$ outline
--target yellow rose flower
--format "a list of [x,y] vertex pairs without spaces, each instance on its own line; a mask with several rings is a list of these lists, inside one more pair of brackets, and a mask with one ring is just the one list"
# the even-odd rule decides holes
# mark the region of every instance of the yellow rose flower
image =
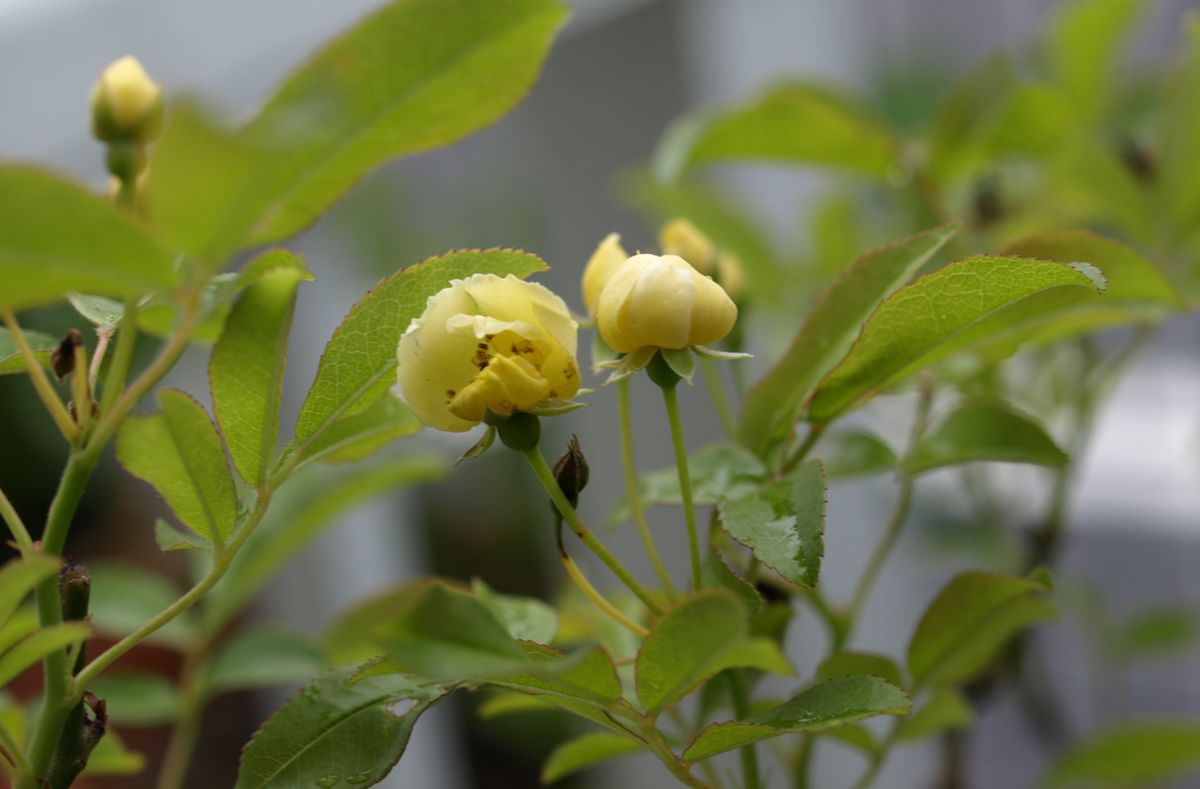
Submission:
[[151,80],[137,59],[131,56],[125,56],[115,61],[102,71],[91,91],[92,123],[94,135],[105,142],[128,141],[143,143],[151,141],[159,133],[163,111],[163,98],[160,86]]
[[398,382],[404,399],[423,423],[440,430],[464,432],[483,420],[488,410],[500,414],[527,411],[548,400],[571,398],[579,389],[580,377],[576,361],[577,327],[563,300],[544,287],[510,275],[506,277],[480,274],[454,282],[430,298],[423,314],[412,322],[398,345]]
[[681,257],[702,274],[712,275],[716,248],[714,242],[701,231],[689,220],[682,218],[676,218],[664,224],[660,230],[659,237],[660,246],[663,254]]
[[682,258],[672,255],[641,254],[630,258],[617,269],[603,289],[596,312],[598,329],[605,343],[615,351],[629,353],[641,348],[652,347],[677,349],[716,342],[728,334],[736,322],[738,308],[722,288],[710,278],[700,273]]
[[582,290],[586,308],[589,315],[594,315],[603,289],[618,267],[630,257],[620,243],[620,236],[616,233],[611,233],[600,243],[586,265],[582,280]]

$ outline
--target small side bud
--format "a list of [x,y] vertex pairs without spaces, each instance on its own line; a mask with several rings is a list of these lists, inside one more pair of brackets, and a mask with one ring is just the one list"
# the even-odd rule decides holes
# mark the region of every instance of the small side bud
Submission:
[[60,383],[74,370],[76,358],[75,351],[76,347],[81,346],[83,342],[81,333],[76,329],[71,329],[63,336],[58,345],[51,353],[50,359],[52,368]]
[[745,288],[745,275],[743,266],[739,257],[731,252],[722,251],[717,257],[716,272],[716,280],[735,303],[741,302]]
[[151,80],[137,59],[131,56],[125,56],[113,62],[102,71],[92,89],[90,97],[93,133],[99,140],[110,143],[127,142],[143,145],[154,140],[161,130],[164,108],[162,91],[159,85]]
[[[566,451],[557,459],[553,467],[554,476],[562,492],[573,507],[577,506],[580,492],[586,487],[589,479],[589,468],[578,441],[577,436],[572,435]],[[554,505],[550,503],[553,510]]]
[[660,230],[659,239],[663,254],[675,255],[684,259],[694,268],[702,274],[710,276],[713,272],[716,250],[714,242],[690,221],[684,218],[675,218],[664,224]]

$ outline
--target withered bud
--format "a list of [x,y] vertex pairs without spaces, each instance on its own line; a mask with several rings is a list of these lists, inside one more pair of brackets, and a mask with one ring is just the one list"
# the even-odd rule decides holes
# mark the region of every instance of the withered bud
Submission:
[[589,468],[576,436],[572,435],[566,451],[556,460],[553,470],[556,481],[567,499],[573,507],[577,506],[580,492],[586,487],[589,477]]
[[82,334],[76,329],[70,329],[63,337],[56,348],[51,353],[50,359],[52,368],[60,383],[75,369],[75,348],[83,344]]
[[91,578],[85,565],[81,563],[67,560],[60,569],[59,578],[60,596],[62,604],[64,619],[70,621],[84,620],[87,616],[90,598]]

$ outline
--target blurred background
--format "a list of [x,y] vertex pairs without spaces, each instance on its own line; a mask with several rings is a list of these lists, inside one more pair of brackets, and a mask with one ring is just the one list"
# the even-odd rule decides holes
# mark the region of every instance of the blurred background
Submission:
[[[1026,54],[1042,34],[1051,0],[755,0],[570,0],[575,12],[529,98],[495,126],[449,149],[391,164],[371,176],[291,247],[305,255],[317,281],[301,290],[289,362],[284,424],[295,414],[329,335],[364,289],[399,267],[455,247],[516,246],[541,254],[553,268],[543,280],[579,310],[578,280],[588,256],[603,236],[617,230],[630,251],[658,246],[637,185],[659,139],[672,120],[697,107],[743,101],[775,78],[802,75],[840,86],[903,125],[917,126],[967,70],[996,49]],[[1072,535],[1059,567],[1069,615],[1038,632],[1036,648],[1055,656],[1047,681],[1068,737],[1137,713],[1200,713],[1200,648],[1193,648],[1200,605],[1200,322],[1176,318],[1103,406],[1068,506]],[[0,158],[48,164],[104,188],[101,152],[87,131],[87,92],[98,71],[117,56],[135,54],[172,97],[195,96],[235,121],[249,115],[279,78],[327,38],[379,4],[373,0],[207,0],[0,0]],[[500,592],[553,596],[562,584],[546,504],[525,469],[495,450],[435,484],[373,499],[342,514],[267,589],[248,617],[314,636],[353,600],[428,572],[484,580]],[[866,611],[861,647],[897,654],[931,595],[959,568],[1002,564],[1018,533],[985,529],[973,520],[955,477],[937,473],[919,486],[917,510]],[[386,787],[536,787],[540,760],[566,733],[562,720],[543,714],[483,723],[471,713],[478,699],[459,696],[426,714]],[[152,537],[153,519],[164,510],[148,488],[107,462],[90,488],[69,548],[71,555],[166,573],[172,584],[186,583],[186,561],[160,553]],[[28,522],[40,522],[56,483],[63,450],[22,376],[0,377],[0,482]],[[720,167],[709,180],[745,214],[762,216],[768,241],[780,260],[804,260],[814,249],[804,218],[840,178],[801,170]],[[966,752],[972,788],[1028,786],[1048,760],[1054,744],[1011,704],[985,705]],[[895,484],[883,477],[831,490],[823,580],[834,599],[844,599],[888,512]],[[224,695],[208,709],[189,787],[232,786],[240,747],[291,688]],[[549,453],[576,432],[593,469],[582,513],[602,524],[622,491],[614,398],[600,394],[590,409],[547,422]],[[1121,69],[1133,75],[1159,68],[1176,49],[1187,0],[1148,3]],[[642,379],[634,384],[638,462],[643,470],[669,466],[673,459],[657,393]],[[760,373],[799,325],[820,276],[811,272],[811,287],[774,311],[753,343],[749,375]],[[999,502],[1016,524],[1044,505],[1048,485],[1035,471],[1007,470],[994,479]],[[878,786],[931,787],[941,754],[933,745],[901,749],[891,758]],[[667,785],[668,777],[651,759],[637,757],[574,780],[572,786],[647,788]],[[119,728],[127,743],[151,760],[145,774],[103,786],[150,787],[168,730],[147,713],[142,725]],[[717,416],[700,386],[682,394],[692,448],[721,439]],[[824,632],[805,612],[790,627],[788,649],[803,674],[822,656]],[[821,747],[815,786],[844,786],[862,770],[860,758],[836,746]],[[860,419],[886,437],[900,439],[910,410],[903,398],[887,398]],[[652,510],[651,520],[676,572],[687,567],[677,511]],[[119,664],[171,677],[180,667],[170,644],[140,648]],[[650,578],[635,532],[626,525],[604,536],[636,573]],[[196,349],[168,383],[206,393],[204,350]],[[66,309],[31,313],[29,327],[58,333],[83,321]],[[466,448],[471,438],[428,435],[414,440],[449,459]],[[1151,628],[1134,657],[1106,638],[1122,626]],[[861,238],[828,271],[884,238]]]

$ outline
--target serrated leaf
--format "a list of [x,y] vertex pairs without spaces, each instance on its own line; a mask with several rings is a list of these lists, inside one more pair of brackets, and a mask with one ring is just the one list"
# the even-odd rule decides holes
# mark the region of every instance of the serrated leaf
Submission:
[[969,678],[987,664],[1010,637],[1032,624],[1052,617],[1055,611],[1052,605],[1037,594],[1046,588],[1035,581],[983,572],[967,572],[956,576],[939,593],[926,610],[916,628],[908,648],[908,665],[914,688],[932,685],[949,685]]
[[911,704],[904,692],[880,678],[871,676],[850,676],[821,683],[808,688],[780,706],[766,712],[751,716],[744,720],[713,724],[701,732],[683,753],[688,762],[696,762],[741,746],[789,733],[820,731],[854,721],[885,714],[907,714]]
[[397,398],[385,395],[365,410],[342,418],[334,422],[304,453],[305,461],[319,460],[326,463],[337,464],[356,462],[363,460],[397,439],[413,435],[421,430],[422,425],[410,409]]
[[[129,634],[172,604],[181,596],[181,592],[166,577],[130,565],[111,562],[89,562],[88,569],[92,582],[89,610],[91,623],[100,634],[119,639]],[[195,630],[195,622],[191,612],[185,612],[148,637],[148,642],[184,648],[191,643]]]
[[731,593],[721,589],[707,589],[691,594],[665,613],[642,644],[636,663],[636,691],[639,699],[648,712],[656,714],[685,696],[718,671],[729,666],[719,663],[724,656],[745,643],[749,630],[748,616],[741,602]]
[[206,600],[205,614],[211,625],[216,626],[234,616],[292,556],[341,516],[371,497],[416,483],[436,479],[446,471],[446,464],[437,456],[420,455],[401,458],[374,467],[319,473],[315,470],[298,474],[276,493],[269,512],[235,557],[226,575]]
[[888,386],[952,353],[993,338],[1004,326],[987,323],[988,319],[1029,296],[1057,288],[1081,288],[1099,292],[1103,287],[1103,278],[1093,269],[1084,266],[1012,257],[978,256],[955,262],[904,287],[881,303],[865,324],[853,348],[825,378],[809,402],[808,419],[814,422],[828,422]]
[[[262,485],[275,450],[279,426],[279,412],[290,331],[298,287],[304,277],[302,267],[282,265],[264,274],[244,291],[231,311],[210,357],[209,376],[215,414],[235,467],[246,482],[256,488]],[[271,255],[291,257],[287,251],[275,250]]]
[[555,0],[408,0],[383,7],[337,38],[289,78],[245,130],[254,148],[278,152],[255,171],[259,201],[251,240],[256,243],[281,239],[303,229],[367,172],[388,159],[444,146],[496,121],[526,94],[536,77],[553,35],[565,17],[565,7]]
[[1047,55],[1056,80],[1065,87],[1073,103],[1073,110],[1085,119],[1095,118],[1103,109],[1113,94],[1116,61],[1133,27],[1134,20],[1145,4],[1142,0],[1076,0],[1060,5],[1048,23]]
[[684,119],[670,129],[656,150],[653,165],[656,178],[669,184],[699,165],[730,160],[761,160],[836,168],[881,179],[896,165],[899,145],[887,128],[846,96],[811,84],[793,83],[778,85],[745,106],[709,112]]
[[5,623],[28,594],[42,581],[58,572],[61,563],[57,558],[41,555],[10,560],[0,570],[0,624]]
[[549,643],[553,641],[558,628],[558,617],[553,607],[535,598],[500,594],[491,589],[482,579],[476,578],[472,582],[472,591],[476,599],[488,609],[496,620],[504,626],[513,639],[543,643]]
[[742,601],[751,615],[761,608],[763,601],[755,587],[731,569],[723,556],[716,548],[711,546],[704,560],[702,581],[705,586],[717,586],[722,587],[730,591]]
[[320,646],[308,637],[274,626],[256,626],[234,636],[222,646],[207,666],[205,678],[206,687],[214,694],[236,690],[280,686],[307,682],[322,671],[324,664],[324,654]]
[[547,268],[542,260],[528,253],[512,250],[495,249],[451,252],[406,268],[381,281],[354,306],[327,344],[314,380],[299,414],[296,427],[295,451],[304,452],[337,420],[363,410],[375,402],[393,383],[398,341],[413,319],[424,313],[427,299],[447,287],[452,279],[465,278],[477,273],[524,276]]
[[352,684],[347,681],[356,669],[345,668],[318,679],[278,710],[258,731],[243,750],[235,789],[290,789],[301,786],[319,786],[334,779],[358,786],[371,786],[384,778],[401,756],[418,717],[444,694],[443,690],[401,675],[374,676]]
[[58,176],[29,166],[0,166],[0,213],[5,219],[0,229],[0,280],[6,284],[0,292],[0,308],[17,309],[51,303],[73,292],[87,292],[110,296],[135,296],[172,287],[177,281],[172,254],[135,221],[107,201]]
[[992,398],[973,398],[960,403],[948,416],[921,438],[903,462],[905,473],[916,474],[951,465],[981,461],[1020,463],[1057,467],[1067,465],[1069,457],[1037,422],[1003,402]]
[[108,713],[115,725],[125,727],[157,726],[174,720],[178,712],[180,697],[178,688],[166,678],[152,674],[125,672],[107,674],[97,679],[89,689],[105,701]]
[[848,429],[837,431],[823,440],[824,448],[820,456],[827,478],[832,480],[884,473],[894,470],[898,463],[897,456],[890,446],[876,435],[864,430]]
[[98,327],[115,327],[119,325],[124,315],[124,303],[119,301],[100,296],[72,293],[67,295],[69,303],[80,315]]
[[901,723],[896,735],[902,740],[921,740],[949,730],[967,728],[972,722],[974,715],[968,700],[959,690],[952,688],[939,688],[920,709],[909,718]]
[[823,538],[826,498],[824,477],[819,461],[807,461],[799,466],[784,480],[764,484],[753,491],[739,496],[723,498],[718,505],[722,526],[729,535],[752,550],[755,556],[789,582],[808,587],[816,584],[824,549]]
[[842,271],[820,298],[782,358],[751,390],[746,400],[738,430],[738,441],[760,455],[785,434],[798,417],[802,406],[816,389],[820,381],[850,349],[863,324],[884,299],[907,281],[955,235],[958,226],[949,225],[932,229],[860,256]]
[[[507,675],[489,679],[488,684],[502,687],[519,689],[525,692],[554,698],[556,704],[564,700],[604,706],[619,700],[622,693],[621,681],[611,658],[603,648],[595,647],[573,655],[567,655],[556,649],[531,642],[522,642],[521,646],[538,672]],[[579,710],[579,706],[567,707]]]
[[1194,774],[1200,770],[1200,720],[1134,720],[1119,724],[1095,734],[1063,756],[1044,774],[1038,785],[1047,789],[1072,786],[1113,786],[1146,785]]
[[91,629],[84,623],[61,623],[37,630],[17,643],[0,657],[0,687],[4,687],[25,670],[39,661],[48,654],[63,649],[88,637]]
[[155,523],[155,540],[160,549],[164,551],[193,550],[209,551],[213,548],[208,541],[193,532],[178,529],[164,519],[158,518]]
[[814,676],[815,683],[852,675],[871,675],[879,677],[898,687],[904,687],[900,671],[894,660],[884,655],[871,653],[847,651],[838,653],[824,660],[818,667]]
[[224,542],[232,530],[238,514],[238,498],[219,436],[203,407],[188,395],[178,390],[168,389],[159,392],[160,412],[145,416],[132,417],[123,424],[117,435],[116,456],[131,474],[151,484],[163,497],[180,521],[213,543]]
[[581,735],[565,742],[554,749],[543,764],[540,779],[545,784],[552,783],[574,773],[606,760],[639,751],[643,746],[626,736],[602,732]]
[[[0,327],[0,375],[26,373],[25,364],[21,354],[7,328]],[[40,332],[22,329],[22,333],[39,364],[44,368],[48,369],[50,365],[50,354],[58,346],[58,340],[50,335]]]

